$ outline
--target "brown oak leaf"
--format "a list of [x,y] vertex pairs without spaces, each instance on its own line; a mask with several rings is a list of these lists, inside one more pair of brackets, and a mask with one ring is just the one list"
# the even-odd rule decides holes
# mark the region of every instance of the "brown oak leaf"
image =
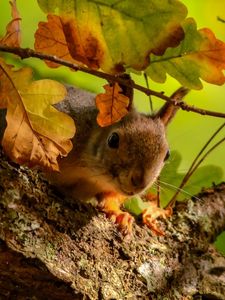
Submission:
[[98,124],[102,127],[108,126],[114,123],[119,121],[128,113],[129,99],[128,97],[122,94],[122,90],[118,83],[116,83],[112,86],[108,85],[110,84],[104,86],[105,91],[104,95],[103,93],[96,96],[96,105],[99,110],[98,117],[97,115],[97,120]]
[[[54,55],[60,58],[73,63],[80,64],[81,63],[73,59],[70,54],[67,43],[64,33],[61,18],[55,15],[50,14],[47,16],[48,22],[39,22],[38,28],[35,34],[35,44],[34,46],[36,51],[43,52],[46,54]],[[47,65],[52,68],[56,68],[60,66],[59,64],[46,60]]]
[[64,99],[66,92],[65,87],[59,83],[49,79],[32,81],[32,70],[29,68],[24,68],[17,70],[7,64],[0,58],[0,108],[7,108],[6,120],[7,124],[1,143],[6,154],[14,161],[21,164],[25,164],[29,166],[40,166],[43,168],[51,170],[58,170],[58,164],[57,160],[58,156],[66,156],[72,148],[72,144],[71,139],[75,132],[75,128],[73,120],[67,115],[56,110],[52,105]]

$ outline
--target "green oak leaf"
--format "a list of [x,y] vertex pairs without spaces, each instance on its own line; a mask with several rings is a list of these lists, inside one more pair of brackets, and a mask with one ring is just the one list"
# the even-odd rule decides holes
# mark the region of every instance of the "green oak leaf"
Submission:
[[124,206],[125,209],[131,213],[136,216],[138,216],[142,213],[144,209],[147,209],[149,205],[148,204],[147,202],[144,202],[140,196],[134,196],[136,197],[132,197],[125,201]]
[[202,83],[200,78],[209,83],[220,85],[224,84],[225,78],[223,71],[225,68],[225,43],[217,39],[214,35],[211,30],[206,28],[198,30],[195,21],[191,18],[189,18],[184,21],[183,26],[185,33],[185,37],[178,47],[174,48],[168,48],[164,54],[160,58],[152,54],[150,55],[151,63],[146,72],[152,80],[162,83],[166,81],[166,74],[170,75],[180,82],[182,85],[192,89],[202,89]]
[[[44,12],[53,14],[57,14],[60,18],[63,32],[70,54],[73,58],[87,65],[88,67],[96,69],[100,68],[106,72],[111,73],[118,73],[123,72],[126,67],[132,68],[135,70],[144,70],[149,64],[149,54],[162,55],[168,47],[176,47],[184,37],[184,33],[181,25],[187,14],[187,9],[179,0],[141,0],[137,2],[129,0],[120,1],[116,0],[69,0],[65,1],[57,0],[38,0],[39,5]],[[55,47],[61,47],[59,43]]]

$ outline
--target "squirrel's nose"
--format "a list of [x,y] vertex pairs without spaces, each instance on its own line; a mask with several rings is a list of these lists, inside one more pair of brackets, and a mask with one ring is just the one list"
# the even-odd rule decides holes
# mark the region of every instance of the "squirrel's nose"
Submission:
[[144,172],[140,171],[135,171],[131,176],[131,182],[133,187],[138,188],[136,187],[143,188],[145,187]]

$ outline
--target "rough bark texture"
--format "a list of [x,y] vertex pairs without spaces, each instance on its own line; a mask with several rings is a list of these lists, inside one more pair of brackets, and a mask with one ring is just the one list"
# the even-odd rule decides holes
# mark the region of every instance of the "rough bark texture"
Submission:
[[103,214],[99,213],[90,205],[65,199],[56,193],[39,172],[30,170],[8,162],[4,155],[0,152],[0,237],[2,241],[0,245],[0,299],[172,299],[225,299],[225,258],[217,252],[211,244],[215,238],[225,227],[225,183],[202,192],[198,197],[202,200],[189,200],[185,203],[178,204],[172,217],[165,221],[160,221],[160,225],[165,231],[165,237],[154,236],[152,232],[140,224],[134,225],[133,235],[129,242],[123,239],[114,224],[107,220]]

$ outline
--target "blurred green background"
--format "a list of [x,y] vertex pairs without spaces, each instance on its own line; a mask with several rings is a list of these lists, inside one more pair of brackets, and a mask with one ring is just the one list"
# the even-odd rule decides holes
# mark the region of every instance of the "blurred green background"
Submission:
[[[177,149],[182,155],[182,163],[180,167],[180,171],[184,172],[188,167],[202,146],[215,130],[218,126],[222,124],[225,120],[207,116],[203,116],[189,112],[179,111],[175,119],[169,127],[168,134],[171,150]],[[194,17],[198,25],[198,28],[209,27],[216,34],[217,38],[225,41],[225,23],[219,22],[216,17],[225,18],[225,2],[222,0],[203,0],[193,1],[183,0],[182,2],[187,6],[190,17]],[[22,62],[23,65],[33,66],[35,78],[53,78],[59,81],[69,83],[89,90],[97,93],[102,90],[102,86],[105,81],[89,75],[78,72],[72,72],[63,66],[57,69],[49,69],[42,61],[31,58]],[[31,0],[27,1],[21,0],[17,0],[17,4],[22,20],[22,46],[33,48],[34,40],[34,33],[40,21],[45,21],[46,17],[39,8],[36,0]],[[204,83],[204,88],[200,91],[193,91],[186,97],[186,101],[190,104],[200,107],[216,111],[225,112],[225,85],[220,87]],[[203,164],[213,164],[221,167],[225,173],[225,144],[214,151]],[[0,35],[5,34],[5,27],[10,19],[10,8],[8,0],[0,0]],[[164,91],[169,96],[175,89],[179,87],[179,83],[168,76],[167,82],[162,85],[150,81],[150,88],[160,91]],[[149,105],[148,98],[143,94],[139,92],[135,92],[135,102],[139,110],[144,111],[149,111]],[[225,232],[216,244],[219,249],[225,253]],[[141,85],[146,85],[143,76],[133,75],[134,80]],[[163,103],[160,99],[153,99],[154,108],[159,107]],[[6,58],[11,62],[21,67],[21,62],[10,58]],[[217,140],[225,135],[225,130],[219,135]]]

